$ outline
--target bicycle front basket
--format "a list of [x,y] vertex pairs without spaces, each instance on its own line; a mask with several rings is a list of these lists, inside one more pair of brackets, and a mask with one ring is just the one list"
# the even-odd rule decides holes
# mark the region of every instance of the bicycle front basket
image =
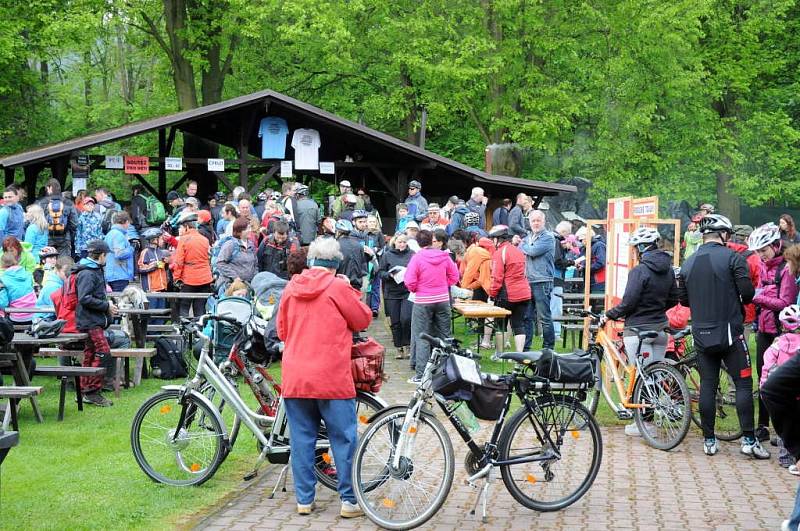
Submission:
[[497,375],[481,374],[482,383],[473,387],[472,397],[467,403],[468,407],[475,415],[479,419],[491,421],[495,421],[499,418],[507,395],[510,387],[507,381],[498,378]]
[[475,384],[471,380],[477,381],[478,375],[477,363],[472,359],[454,354],[446,358],[440,366],[435,369],[432,375],[432,389],[448,400],[469,400],[472,396],[472,390]]

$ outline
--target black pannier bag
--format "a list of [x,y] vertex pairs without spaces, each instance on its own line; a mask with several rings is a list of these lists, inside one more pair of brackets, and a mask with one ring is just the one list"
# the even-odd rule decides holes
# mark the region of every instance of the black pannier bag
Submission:
[[496,375],[481,374],[482,381],[481,385],[474,385],[472,393],[472,397],[467,403],[469,408],[477,418],[482,420],[495,421],[499,418],[507,395],[509,391],[509,383],[502,379],[498,379]]
[[432,377],[432,389],[448,400],[469,400],[472,396],[473,387],[480,382],[480,374],[476,362],[469,358],[453,354],[447,357],[441,365],[434,370]]
[[594,361],[590,355],[581,351],[571,354],[559,355],[549,349],[544,349],[536,367],[536,375],[557,383],[590,384],[594,382],[595,376],[594,365]]

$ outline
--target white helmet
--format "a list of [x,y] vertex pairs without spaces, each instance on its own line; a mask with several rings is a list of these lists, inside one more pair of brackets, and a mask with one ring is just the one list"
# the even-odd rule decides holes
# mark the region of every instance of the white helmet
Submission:
[[705,234],[717,232],[726,232],[730,234],[733,230],[733,226],[728,218],[719,214],[710,214],[705,216],[700,220],[698,229],[701,234]]
[[629,240],[629,245],[633,246],[637,246],[641,244],[656,244],[660,239],[660,234],[655,228],[649,227],[640,227],[634,231]]
[[793,331],[800,327],[800,306],[794,304],[786,307],[780,312],[779,317],[782,327],[786,331]]
[[773,223],[770,222],[759,227],[752,232],[748,239],[748,249],[751,251],[756,251],[765,247],[775,242],[780,241],[781,237],[779,227]]

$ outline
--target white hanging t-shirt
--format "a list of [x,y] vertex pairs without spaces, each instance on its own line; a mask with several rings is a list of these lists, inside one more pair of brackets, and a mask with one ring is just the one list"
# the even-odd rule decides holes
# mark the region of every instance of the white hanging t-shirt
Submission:
[[294,131],[291,144],[295,151],[295,169],[302,170],[318,170],[319,164],[319,156],[318,151],[321,145],[319,134],[317,130],[313,129],[298,129]]

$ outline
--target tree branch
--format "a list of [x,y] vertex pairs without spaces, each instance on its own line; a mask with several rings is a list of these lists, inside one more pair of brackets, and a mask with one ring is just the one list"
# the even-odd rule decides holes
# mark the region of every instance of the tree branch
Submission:
[[175,66],[175,60],[172,48],[170,46],[161,35],[154,21],[146,14],[142,11],[139,12],[149,29],[147,29],[131,22],[126,22],[127,24],[140,30],[152,36],[170,59],[171,63]]
[[467,105],[470,117],[475,124],[487,145],[492,144],[490,136],[477,115],[472,105],[469,104]]

